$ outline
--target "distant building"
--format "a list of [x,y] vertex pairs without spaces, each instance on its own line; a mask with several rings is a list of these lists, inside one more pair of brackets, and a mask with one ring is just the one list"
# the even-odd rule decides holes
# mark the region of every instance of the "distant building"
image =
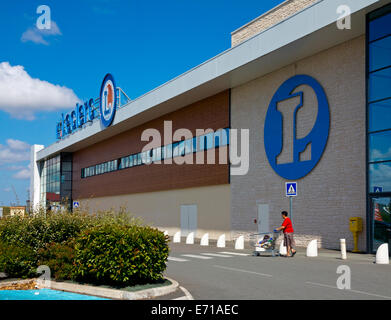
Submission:
[[17,216],[15,215],[21,216],[25,216],[26,212],[26,207],[24,206],[12,206],[10,207],[9,208],[9,215],[12,216]]

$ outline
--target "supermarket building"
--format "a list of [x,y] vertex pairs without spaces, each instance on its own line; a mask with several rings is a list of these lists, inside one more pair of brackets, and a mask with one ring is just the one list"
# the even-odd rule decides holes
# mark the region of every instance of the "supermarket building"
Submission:
[[[348,250],[353,248],[353,237],[349,229],[349,217],[361,217],[364,223],[358,246],[361,251],[372,252],[382,243],[390,240],[391,181],[391,0],[288,0],[232,33],[232,48],[134,100],[120,105],[121,93],[111,75],[105,76],[98,99],[89,101],[62,117],[56,127],[57,142],[47,147],[33,145],[31,155],[32,165],[30,195],[32,205],[54,208],[68,204],[96,210],[124,207],[134,215],[172,235],[179,230],[184,236],[193,230],[199,239],[205,232],[214,240],[224,233],[229,241],[250,233],[268,231],[281,224],[280,211],[290,209],[290,198],[286,196],[286,183],[297,182],[297,195],[292,200],[292,213],[297,245],[305,245],[316,238],[320,247],[339,248],[339,238],[346,238]],[[232,151],[238,141],[238,154],[248,147],[248,170],[237,171]],[[161,141],[141,138],[147,129],[161,134]],[[173,132],[183,128],[189,135],[167,137],[165,129],[169,125]],[[163,159],[204,159],[204,164],[175,161],[168,165]],[[217,161],[209,164],[206,149]],[[246,169],[246,156],[240,165]]]

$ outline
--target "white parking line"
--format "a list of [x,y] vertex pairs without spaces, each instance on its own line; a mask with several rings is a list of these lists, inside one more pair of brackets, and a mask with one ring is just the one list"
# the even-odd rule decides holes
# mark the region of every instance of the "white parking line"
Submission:
[[183,254],[182,256],[191,258],[202,259],[214,259],[211,257],[203,256],[199,255],[187,254]]
[[184,292],[188,300],[194,300],[194,299],[193,297],[187,289],[181,286],[179,288]]
[[220,252],[218,253],[227,254],[233,255],[244,256],[250,256],[250,254],[241,253],[235,252]]
[[[391,299],[391,297],[387,296],[384,296],[376,294],[366,292],[362,291],[355,290],[349,289],[351,290],[342,290],[347,292],[352,292],[366,295],[371,296],[388,299]],[[327,285],[318,283],[310,282],[306,282],[307,284],[324,287],[340,290],[342,289],[338,289],[338,287],[334,286]]]
[[202,253],[200,254],[209,256],[218,257],[226,257],[224,258],[228,257],[232,257],[233,256],[220,254],[214,253]]
[[189,261],[189,260],[181,258],[173,257],[169,256],[167,259],[170,261],[183,262]]
[[215,267],[228,270],[240,272],[254,274],[267,277],[273,277],[272,275],[268,274],[260,273],[246,270],[233,268],[223,266],[215,265],[213,266]]

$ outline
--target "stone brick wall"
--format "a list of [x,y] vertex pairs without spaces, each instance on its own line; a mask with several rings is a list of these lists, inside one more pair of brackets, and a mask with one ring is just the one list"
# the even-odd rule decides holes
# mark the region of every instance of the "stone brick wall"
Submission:
[[[253,223],[257,216],[258,204],[268,204],[270,215],[270,230],[282,223],[280,211],[289,209],[289,200],[285,195],[284,189],[286,180],[277,175],[268,162],[264,147],[264,121],[269,104],[276,91],[282,83],[294,75],[305,74],[313,77],[322,85],[328,98],[330,113],[330,132],[326,148],[317,166],[306,176],[298,181],[298,196],[293,199],[293,220],[297,245],[306,246],[311,239],[318,239],[319,247],[339,249],[339,238],[346,238],[348,251],[353,248],[353,238],[349,228],[349,217],[356,216],[362,217],[366,229],[366,137],[365,120],[366,116],[365,97],[365,38],[362,36],[316,54],[231,90],[231,128],[250,128],[250,169],[246,176],[231,176],[231,221],[232,239],[242,234],[246,235],[257,232],[257,224]],[[318,111],[313,105],[313,98],[309,93],[313,89],[303,86],[299,88],[304,92],[304,111],[299,121],[297,135],[306,135],[306,130],[311,129],[313,120],[313,113]],[[364,230],[359,237],[359,250],[366,250],[366,236]]]
[[278,6],[269,11],[257,18],[235,31],[231,35],[231,47],[235,46],[249,38],[265,30],[289,17],[319,0],[287,0]]

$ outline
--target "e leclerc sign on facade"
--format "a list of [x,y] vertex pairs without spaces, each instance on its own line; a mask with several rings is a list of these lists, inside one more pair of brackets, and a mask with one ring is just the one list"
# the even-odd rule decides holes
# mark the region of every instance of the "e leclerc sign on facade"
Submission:
[[[70,112],[71,113],[61,115],[61,119],[56,126],[56,135],[57,139],[61,139],[70,134],[76,131],[85,124],[94,120],[98,115],[97,109],[94,105],[94,99],[91,98],[83,104],[77,103],[75,109]],[[100,91],[100,96],[99,113],[103,127],[105,128],[111,125],[115,116],[117,104],[117,96],[116,94],[117,90],[113,76],[110,74],[106,74],[102,83]]]
[[[328,100],[324,90],[317,80],[307,75],[296,75],[284,82],[278,89],[271,100],[266,116],[264,128],[264,143],[266,155],[271,166],[278,175],[288,180],[297,180],[304,177],[312,171],[319,161],[325,149],[329,135],[330,117]],[[296,118],[298,110],[303,107],[304,101],[304,91],[294,92],[300,85],[306,85],[313,89],[316,95],[318,104],[316,120],[311,130],[304,138],[296,139],[296,127],[297,123]],[[282,113],[278,110],[277,105],[281,102],[293,98],[299,98],[299,102],[295,109],[293,114],[292,133],[292,161],[287,163],[277,163],[277,158],[282,152],[284,147],[283,143],[284,121]],[[304,152],[310,144],[311,150],[311,159],[300,161],[300,154]]]

